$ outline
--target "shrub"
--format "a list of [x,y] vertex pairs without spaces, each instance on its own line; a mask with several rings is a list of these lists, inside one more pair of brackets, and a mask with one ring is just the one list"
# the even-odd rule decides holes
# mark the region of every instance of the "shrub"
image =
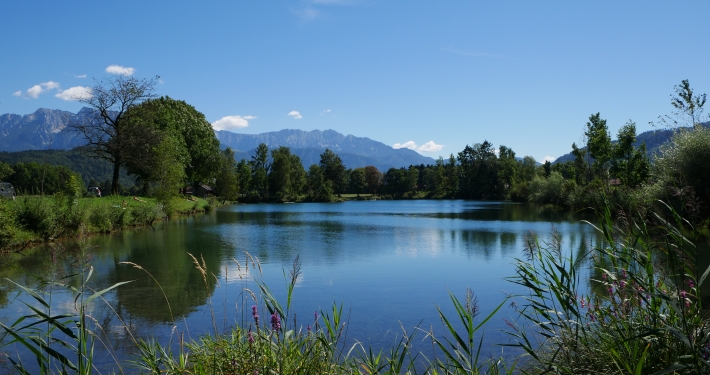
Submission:
[[691,130],[681,129],[674,135],[670,144],[661,149],[661,154],[655,159],[653,177],[656,180],[658,199],[668,199],[673,197],[681,201],[682,207],[687,208],[690,215],[702,219],[710,217],[710,171],[708,167],[708,160],[710,160],[710,129],[697,127]]

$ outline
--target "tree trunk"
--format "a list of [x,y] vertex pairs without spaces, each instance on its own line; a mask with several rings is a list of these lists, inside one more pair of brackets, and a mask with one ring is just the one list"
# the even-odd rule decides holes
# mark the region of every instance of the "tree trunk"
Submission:
[[113,195],[117,195],[118,193],[118,183],[120,168],[121,162],[120,158],[116,158],[114,162],[113,177],[112,176],[111,194]]

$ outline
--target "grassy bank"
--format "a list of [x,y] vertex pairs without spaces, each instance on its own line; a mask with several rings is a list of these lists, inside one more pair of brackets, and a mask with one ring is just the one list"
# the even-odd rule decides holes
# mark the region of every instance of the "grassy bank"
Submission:
[[167,202],[162,202],[150,197],[107,196],[101,198],[71,197],[62,193],[58,193],[52,196],[21,196],[13,201],[0,199],[0,252],[32,244],[78,235],[88,235],[118,231],[128,227],[150,226],[157,222],[175,215],[192,214],[211,210],[218,204],[215,199],[207,200],[200,198],[175,198]]

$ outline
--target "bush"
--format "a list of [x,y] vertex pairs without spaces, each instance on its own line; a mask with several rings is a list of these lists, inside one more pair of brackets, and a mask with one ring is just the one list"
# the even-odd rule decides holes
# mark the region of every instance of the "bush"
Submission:
[[688,215],[701,219],[710,218],[710,169],[707,164],[710,159],[710,129],[697,127],[691,130],[680,130],[674,135],[670,144],[661,149],[661,154],[655,160],[653,174],[657,186],[656,191],[658,199],[668,199],[673,198],[680,201],[682,208],[687,209]]
[[89,213],[89,225],[92,229],[92,231],[105,233],[124,228],[127,225],[126,210],[104,204],[93,206]]
[[131,213],[133,217],[133,225],[146,225],[151,226],[157,221],[164,217],[165,215],[161,208],[156,205],[143,204],[132,208]]

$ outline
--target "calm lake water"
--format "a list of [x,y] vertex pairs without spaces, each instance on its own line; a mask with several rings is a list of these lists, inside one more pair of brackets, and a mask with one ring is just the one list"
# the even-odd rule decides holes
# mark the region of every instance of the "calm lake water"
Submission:
[[[303,265],[294,294],[294,310],[299,325],[312,324],[314,311],[328,310],[333,303],[341,304],[349,316],[347,344],[358,341],[376,348],[392,344],[402,335],[400,325],[411,331],[415,326],[443,333],[436,307],[452,314],[449,292],[463,299],[467,286],[473,290],[478,299],[481,312],[485,314],[504,300],[506,295],[521,291],[505,277],[514,276],[515,258],[522,258],[526,233],[534,232],[544,239],[549,237],[553,227],[562,236],[564,251],[582,253],[597,239],[594,228],[579,221],[581,217],[508,202],[428,201],[358,201],[335,203],[234,205],[223,207],[210,214],[178,219],[157,225],[155,230],[140,230],[90,238],[85,242],[92,247],[90,262],[95,270],[89,285],[99,290],[120,281],[135,280],[106,294],[106,301],[92,304],[91,313],[108,337],[107,341],[120,358],[125,359],[136,353],[135,346],[123,327],[127,325],[137,337],[154,337],[163,344],[183,332],[186,339],[197,339],[200,334],[225,331],[230,327],[249,320],[252,302],[243,291],[245,287],[258,293],[254,278],[265,282],[284,305],[288,271],[297,255]],[[31,286],[39,285],[32,275],[46,275],[54,269],[60,275],[78,271],[72,255],[78,245],[70,243],[61,246],[44,246],[12,256],[0,270],[0,276]],[[3,281],[0,285],[0,320],[7,325],[26,311],[12,285]],[[485,328],[486,344],[507,343],[504,318],[515,319],[515,312],[506,305]],[[55,291],[52,296],[55,312],[73,310],[71,295]],[[101,368],[118,370],[110,355],[103,349],[98,359]],[[245,251],[259,260],[261,269],[245,271]],[[208,273],[204,279],[188,253],[203,261]],[[486,345],[490,354],[500,354],[501,347]],[[430,341],[421,343],[421,351],[431,350]],[[120,262],[130,262],[142,266],[142,270]],[[164,294],[148,273],[162,286]]]

